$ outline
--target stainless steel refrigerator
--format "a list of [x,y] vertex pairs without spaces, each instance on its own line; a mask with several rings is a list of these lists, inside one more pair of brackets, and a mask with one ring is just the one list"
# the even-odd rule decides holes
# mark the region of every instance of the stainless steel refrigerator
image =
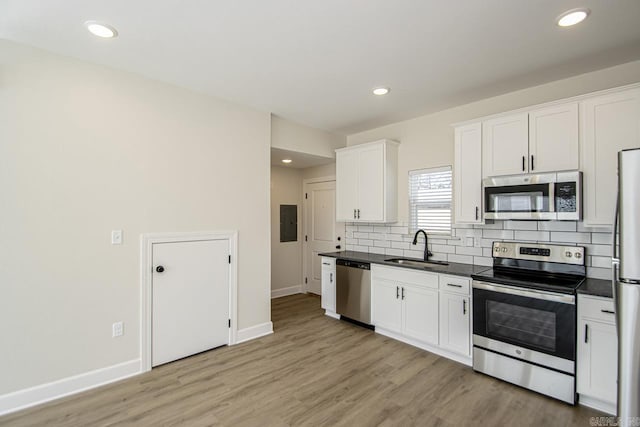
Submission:
[[618,203],[613,238],[613,285],[618,337],[618,393],[617,408],[621,426],[639,425],[640,418],[640,148],[620,151],[618,155]]

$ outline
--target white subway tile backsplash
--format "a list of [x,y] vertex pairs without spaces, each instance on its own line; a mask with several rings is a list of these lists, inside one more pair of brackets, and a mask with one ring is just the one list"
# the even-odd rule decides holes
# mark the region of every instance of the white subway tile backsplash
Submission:
[[538,221],[538,230],[543,231],[561,231],[572,232],[570,231],[576,232],[576,222],[572,221]]
[[469,264],[473,264],[473,256],[466,255],[448,254],[446,259],[450,262]]
[[592,238],[591,243],[596,244],[607,244],[611,245],[612,243],[612,233],[592,233],[591,238]]
[[550,233],[547,231],[523,231],[517,230],[514,234],[514,239],[516,240],[537,241],[541,241],[545,242],[550,240]]
[[612,276],[612,270],[609,268],[604,268],[588,267],[587,270],[587,276],[590,277],[594,278],[607,280],[611,280]]
[[612,257],[595,256],[591,256],[591,265],[592,267],[605,268],[611,268]]
[[474,228],[477,228],[485,230],[490,229],[502,229],[504,228],[503,223],[503,221],[496,221],[492,223],[488,222],[484,224],[480,224],[474,225]]
[[385,253],[385,248],[381,247],[370,247],[368,252],[371,253],[384,255]]
[[[589,244],[585,244],[587,255],[606,256],[611,257],[612,255],[612,245],[605,245]],[[593,241],[593,235],[592,238]]]
[[385,240],[374,240],[374,242],[373,246],[375,247],[386,248],[390,248],[391,246],[391,241]]
[[474,256],[473,259],[473,264],[486,266],[491,267],[493,264],[493,259],[490,257],[486,257]]
[[398,242],[395,241],[391,242],[391,247],[397,249],[401,249],[406,250],[410,249],[411,244],[407,242]]
[[[586,227],[581,223],[566,221],[497,221],[484,225],[453,225],[452,236],[429,236],[429,248],[433,253],[432,260],[467,263],[486,266],[492,266],[492,242],[497,241],[526,241],[549,242],[553,244],[585,245],[587,253],[586,261],[588,277],[609,279],[611,275],[610,263],[611,255],[611,234],[606,227]],[[423,258],[424,239],[420,237],[417,245],[412,245],[413,234],[409,234],[407,223],[401,222],[391,225],[347,223],[346,228],[346,249],[402,257]]]
[[593,227],[585,226],[583,222],[579,222],[577,225],[577,231],[580,232],[584,232],[605,233],[611,233],[612,231],[612,226],[601,226]]
[[386,255],[397,256],[403,256],[403,250],[401,249],[396,249],[387,248],[385,249],[385,253]]
[[414,258],[423,259],[424,255],[424,253],[423,251],[415,250],[404,250],[403,252],[403,256],[405,257]]
[[461,255],[463,255],[482,256],[482,248],[478,247],[467,247],[459,246],[455,248],[455,253]]
[[432,250],[433,252],[446,253],[455,253],[455,247],[449,245],[445,245],[433,244],[432,246]]
[[408,229],[408,227],[404,226],[391,226],[390,228],[390,232],[396,234],[409,234]]
[[576,243],[591,243],[591,233],[566,232],[551,232],[551,241],[565,243],[565,242]]
[[483,237],[485,238],[498,239],[504,239],[513,240],[514,238],[514,232],[510,230],[503,230],[485,229],[487,230],[483,230]]
[[513,230],[538,230],[538,223],[535,221],[506,221],[504,224],[504,229]]

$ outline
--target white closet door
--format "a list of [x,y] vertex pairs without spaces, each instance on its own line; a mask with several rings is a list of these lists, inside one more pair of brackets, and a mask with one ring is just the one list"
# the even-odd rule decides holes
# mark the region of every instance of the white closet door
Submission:
[[161,243],[153,245],[152,323],[152,365],[156,366],[229,343],[229,240],[219,240]]

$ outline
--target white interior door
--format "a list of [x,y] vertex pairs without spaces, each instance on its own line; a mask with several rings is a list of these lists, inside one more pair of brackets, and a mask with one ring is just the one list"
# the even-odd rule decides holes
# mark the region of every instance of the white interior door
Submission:
[[336,185],[335,181],[322,182],[305,184],[305,243],[305,258],[304,262],[305,284],[306,291],[321,295],[321,276],[322,270],[320,253],[337,251],[337,245],[344,249],[344,223],[337,223],[335,206],[336,200]]
[[152,315],[152,366],[156,366],[229,343],[229,265],[230,244],[228,239],[164,243],[153,244]]

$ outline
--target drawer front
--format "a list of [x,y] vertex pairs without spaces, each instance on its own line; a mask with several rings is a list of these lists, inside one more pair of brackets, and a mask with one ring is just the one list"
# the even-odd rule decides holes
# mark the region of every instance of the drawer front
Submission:
[[447,275],[442,274],[439,278],[439,282],[440,290],[468,295],[470,294],[471,284],[471,280],[467,278],[457,276]]
[[608,323],[615,324],[615,317],[613,300],[608,298],[595,297],[579,295],[578,300],[578,311],[580,317],[603,321]]
[[335,269],[336,261],[336,259],[335,258],[327,257],[322,257],[321,260],[323,269]]
[[403,268],[389,267],[373,264],[371,268],[372,270],[372,277],[380,279],[383,279],[395,282],[399,282],[436,289],[438,288],[438,274],[434,273],[416,271],[409,269]]

